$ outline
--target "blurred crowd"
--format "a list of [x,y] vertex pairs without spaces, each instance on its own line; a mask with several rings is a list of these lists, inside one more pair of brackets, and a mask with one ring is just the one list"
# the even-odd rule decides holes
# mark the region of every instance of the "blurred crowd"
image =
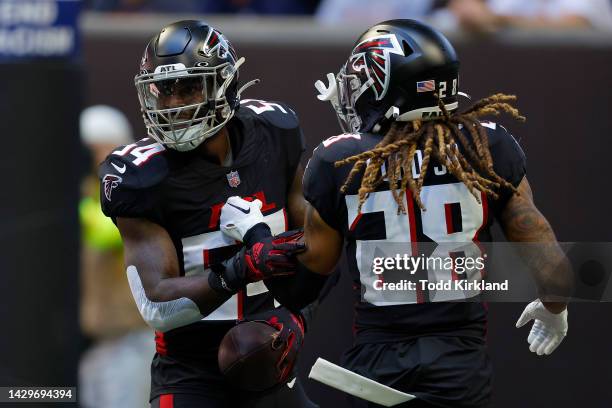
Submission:
[[86,108],[80,115],[80,133],[83,144],[89,152],[91,159],[89,171],[82,181],[79,208],[82,234],[81,245],[81,282],[80,321],[82,331],[91,344],[83,354],[79,366],[79,401],[82,408],[144,408],[149,406],[148,401],[150,385],[150,366],[154,351],[153,332],[143,321],[132,297],[123,265],[123,247],[121,237],[113,222],[102,213],[100,202],[100,186],[97,172],[99,163],[119,145],[131,143],[133,139],[131,126],[124,114],[115,108],[103,105],[97,105]]
[[306,15],[314,13],[320,1],[316,0],[85,0],[86,5],[91,9],[102,11],[129,12],[164,12],[187,13],[216,14],[233,14],[237,13],[271,15]]
[[612,0],[374,0],[171,0],[86,0],[87,7],[91,10],[114,12],[163,12],[213,14],[295,15],[314,15],[319,22],[330,24],[358,22],[368,24],[387,19],[400,18],[426,19],[443,29],[460,29],[483,32],[491,32],[510,27],[527,28],[590,28],[600,30],[612,30]]

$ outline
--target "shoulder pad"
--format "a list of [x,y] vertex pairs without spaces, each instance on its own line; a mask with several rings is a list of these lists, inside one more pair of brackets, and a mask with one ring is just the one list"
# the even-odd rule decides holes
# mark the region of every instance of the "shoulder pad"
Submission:
[[492,156],[494,169],[496,173],[517,187],[526,173],[526,157],[523,150],[513,135],[509,133],[507,129],[500,125],[492,122],[480,122],[487,130],[489,142],[489,149]]
[[319,155],[323,160],[333,162],[368,150],[375,146],[381,139],[377,137],[366,133],[346,133],[344,134],[336,135],[322,141],[313,153]]
[[133,189],[141,189],[151,187],[159,183],[165,178],[168,173],[168,166],[165,154],[166,150],[164,146],[149,138],[145,138],[131,144],[120,146],[108,155],[104,162],[100,165],[98,173],[100,180],[102,180],[109,175],[117,177],[121,180],[121,185],[126,188]]
[[251,116],[256,120],[263,120],[275,127],[283,129],[294,129],[299,127],[299,120],[294,110],[286,104],[281,102],[260,100],[256,99],[244,99],[240,101],[239,115]]
[[487,129],[487,133],[489,137],[489,142],[490,146],[498,144],[511,144],[517,147],[522,150],[515,137],[503,126],[497,123],[489,121],[485,121],[480,124]]

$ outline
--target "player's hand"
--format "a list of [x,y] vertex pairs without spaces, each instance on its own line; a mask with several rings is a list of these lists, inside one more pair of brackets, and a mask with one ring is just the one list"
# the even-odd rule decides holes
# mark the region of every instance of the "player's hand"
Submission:
[[248,230],[257,224],[264,223],[264,218],[261,212],[262,204],[260,200],[249,201],[245,200],[238,196],[233,196],[228,198],[221,211],[220,218],[220,228],[223,233],[240,242],[244,242],[244,237]]
[[296,254],[301,252],[306,248],[302,241],[303,231],[289,231],[274,237],[270,236],[256,242],[250,247],[245,247],[237,254],[221,264],[211,267],[212,272],[209,276],[209,283],[215,290],[225,293],[234,293],[243,288],[249,283],[255,282],[277,276],[284,276],[294,274],[297,267]]
[[289,231],[273,237],[268,237],[260,241],[253,244],[251,248],[247,249],[244,254],[244,258],[246,269],[246,279],[250,282],[260,281],[271,277],[295,274],[296,266],[295,256],[306,248],[301,239],[304,231]]
[[247,320],[254,320],[261,321],[279,330],[279,332],[273,343],[273,348],[277,349],[282,348],[284,351],[276,365],[282,374],[279,382],[282,383],[289,379],[296,360],[297,355],[303,343],[304,335],[304,324],[302,318],[299,314],[294,314],[284,307],[280,307],[275,309],[252,316]]
[[550,313],[542,303],[539,299],[530,303],[525,309],[516,324],[517,328],[521,327],[530,321],[535,320],[527,340],[530,345],[529,350],[540,355],[550,355],[559,345],[565,337],[568,331],[567,314],[567,309],[558,314]]

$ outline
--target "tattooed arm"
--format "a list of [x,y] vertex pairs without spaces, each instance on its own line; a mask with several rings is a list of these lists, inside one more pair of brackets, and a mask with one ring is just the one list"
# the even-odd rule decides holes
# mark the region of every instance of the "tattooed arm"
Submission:
[[526,178],[523,179],[518,187],[519,194],[513,196],[502,212],[500,221],[508,241],[524,243],[538,243],[531,245],[527,244],[519,246],[520,255],[533,273],[539,290],[540,298],[548,310],[554,313],[559,313],[566,309],[566,301],[559,301],[559,296],[566,298],[570,296],[572,284],[572,275],[570,263],[561,249],[554,233],[549,223],[534,204],[532,191]]

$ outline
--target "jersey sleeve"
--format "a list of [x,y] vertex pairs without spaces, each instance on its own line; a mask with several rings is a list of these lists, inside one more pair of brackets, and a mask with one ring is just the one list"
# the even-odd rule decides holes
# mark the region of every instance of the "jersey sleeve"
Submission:
[[122,177],[117,178],[106,173],[101,179],[100,188],[101,205],[103,213],[115,221],[117,217],[144,218],[150,218],[152,211],[150,192],[146,190],[128,188],[122,184]]
[[[103,213],[114,220],[118,217],[146,218],[156,220],[155,205],[157,201],[155,197],[156,186],[161,182],[167,173],[167,167],[164,160],[160,157],[140,163],[128,154],[123,156],[111,153],[100,166],[98,173],[100,180],[100,200]],[[122,151],[120,147],[117,151]]]
[[[489,131],[489,145],[494,167],[494,171],[501,177],[508,181],[516,188],[526,175],[527,167],[526,156],[523,150],[517,141],[503,126],[492,124],[487,124]],[[499,206],[503,207],[511,197],[512,193],[509,189],[502,189],[500,192]]]
[[336,184],[334,175],[335,171],[334,164],[325,158],[324,151],[325,147],[321,143],[313,152],[313,154],[306,167],[303,180],[303,190],[305,199],[315,208],[323,220],[331,227],[337,230],[341,230],[339,215],[339,188]]
[[283,153],[286,160],[286,169],[291,181],[296,169],[300,162],[301,156],[305,148],[305,143],[303,133],[300,126],[299,119],[296,113],[290,106],[285,103],[276,101],[268,101],[256,99],[246,99],[241,101],[241,105],[240,109],[243,109],[263,122],[265,126],[271,127],[280,138],[279,142],[282,147]]
[[303,132],[299,126],[287,133],[284,139],[285,151],[286,151],[288,168],[292,175],[295,171],[298,166],[300,162],[301,157],[305,149],[305,142]]
[[296,177],[296,172],[300,163],[301,156],[305,149],[305,144],[303,134],[299,127],[284,135],[283,140],[283,148],[286,159],[285,171],[287,176],[287,188],[289,192]]
[[282,143],[285,153],[287,161],[287,170],[292,179],[299,164],[303,153],[305,149],[305,142],[303,133],[299,123],[299,119],[296,113],[289,105],[278,102],[272,102],[272,104],[278,105],[279,109],[274,111],[274,113],[270,112],[268,119],[273,125],[281,130]]

